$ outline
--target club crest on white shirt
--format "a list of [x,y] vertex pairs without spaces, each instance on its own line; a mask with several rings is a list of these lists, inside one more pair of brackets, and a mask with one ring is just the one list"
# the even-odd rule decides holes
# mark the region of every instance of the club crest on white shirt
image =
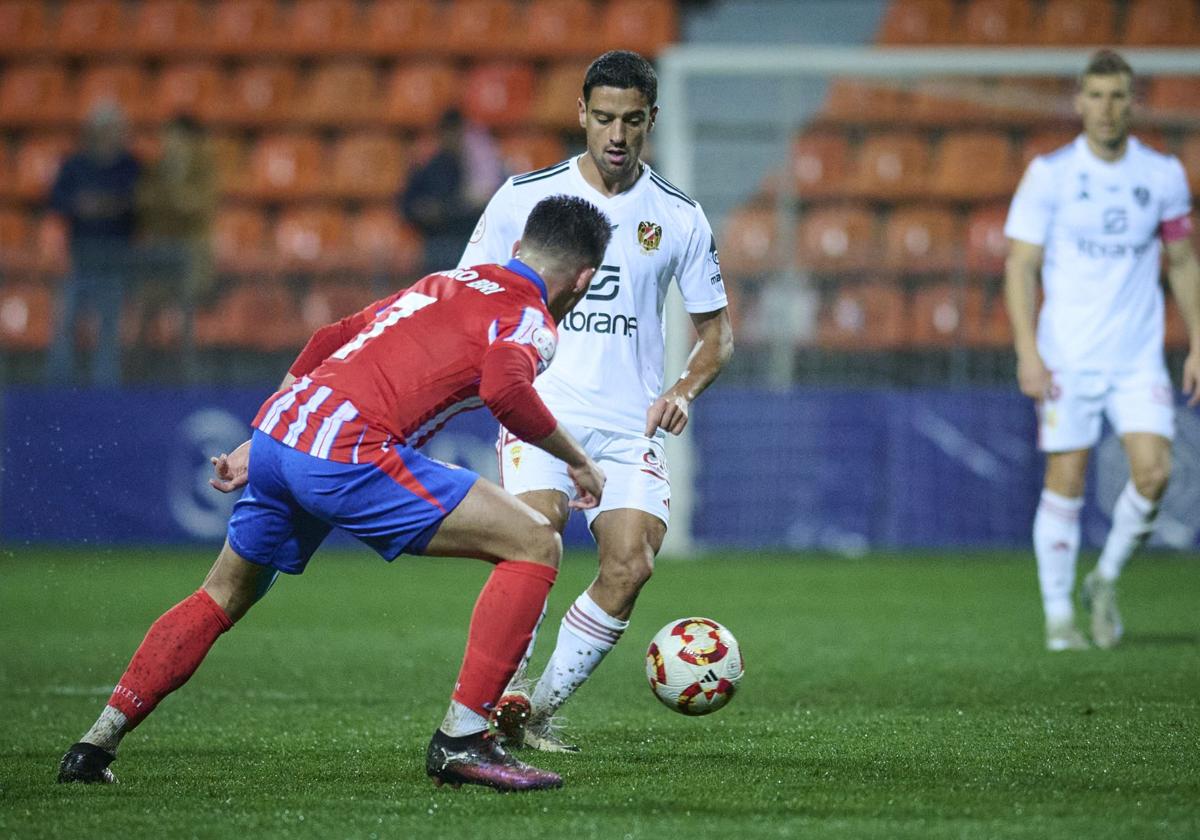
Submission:
[[638,226],[637,233],[637,238],[643,253],[649,254],[655,251],[660,247],[662,238],[662,230],[661,226],[651,221],[641,221]]

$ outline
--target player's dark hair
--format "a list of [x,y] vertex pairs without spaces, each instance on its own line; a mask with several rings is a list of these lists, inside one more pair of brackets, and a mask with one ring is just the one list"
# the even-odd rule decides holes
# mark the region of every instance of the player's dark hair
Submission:
[[1119,53],[1110,49],[1101,49],[1092,55],[1079,80],[1081,87],[1086,77],[1100,75],[1128,75],[1132,80],[1133,74],[1131,66]]
[[536,204],[527,219],[521,239],[523,247],[527,246],[555,259],[588,267],[599,267],[611,237],[611,225],[605,214],[588,201],[575,196],[555,195],[543,199]]
[[611,87],[621,89],[636,89],[643,94],[650,106],[654,106],[657,99],[657,75],[652,65],[644,58],[635,52],[624,50],[612,50],[601,55],[593,61],[586,72],[583,87],[583,98],[585,103],[589,101],[591,91],[597,87]]

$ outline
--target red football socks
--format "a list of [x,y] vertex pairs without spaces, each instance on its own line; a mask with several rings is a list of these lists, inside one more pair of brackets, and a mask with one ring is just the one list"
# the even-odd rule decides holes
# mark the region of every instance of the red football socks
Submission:
[[126,731],[132,730],[147,716],[164,697],[184,684],[196,670],[218,637],[232,626],[232,621],[208,593],[200,589],[165,613],[152,625],[113,692],[108,704],[123,713],[128,721]]
[[558,571],[546,565],[524,561],[503,561],[496,566],[480,594],[472,615],[465,655],[453,695],[454,700],[486,717],[513,675],[530,642],[550,589]]

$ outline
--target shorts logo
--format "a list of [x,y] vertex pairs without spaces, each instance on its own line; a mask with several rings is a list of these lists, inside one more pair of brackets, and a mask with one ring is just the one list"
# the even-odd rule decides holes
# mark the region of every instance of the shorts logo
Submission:
[[669,481],[666,472],[666,466],[661,456],[652,449],[647,449],[642,458],[645,465],[642,469],[643,472],[648,474],[663,481]]
[[509,456],[514,469],[519,469],[523,447],[519,444],[514,444],[509,451]]
[[637,238],[642,250],[646,255],[658,250],[661,244],[662,230],[660,225],[650,221],[642,221],[638,223]]

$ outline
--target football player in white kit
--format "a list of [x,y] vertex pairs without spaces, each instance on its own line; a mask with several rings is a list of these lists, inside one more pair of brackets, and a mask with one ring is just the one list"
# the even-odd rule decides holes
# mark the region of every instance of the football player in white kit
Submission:
[[[714,237],[701,207],[639,159],[657,114],[657,77],[651,65],[635,52],[611,51],[597,58],[586,72],[578,105],[580,125],[586,130],[587,152],[555,165],[509,179],[492,198],[466,248],[460,265],[509,260],[529,210],[542,198],[555,194],[580,195],[603,209],[613,224],[613,237],[588,295],[562,323],[555,362],[534,383],[541,397],[604,470],[608,480],[602,505],[585,513],[598,548],[598,575],[563,616],[554,652],[533,690],[516,680],[497,706],[495,721],[509,741],[548,751],[577,751],[552,723],[555,712],[582,684],[623,634],[639,591],[649,578],[669,522],[670,488],[663,444],[665,433],[679,434],[687,424],[691,402],[714,380],[732,353],[732,332]],[[574,488],[561,465],[501,429],[500,464],[502,485],[544,515],[562,532]],[[664,300],[673,277],[698,334],[684,372],[664,390]]]
[[[1188,328],[1190,348],[1183,367],[1182,386],[1191,406],[1200,402],[1200,265],[1190,241],[1190,198],[1185,173],[1178,159],[1147,147],[1129,135],[1133,71],[1115,51],[1096,52],[1081,77],[1075,103],[1084,131],[1069,145],[1032,161],[1012,202],[1004,231],[1011,242],[1006,267],[1006,298],[1012,322],[1021,392],[1038,402],[1040,448],[1046,453],[1045,482],[1032,531],[1046,622],[1046,647],[1054,652],[1090,646],[1075,624],[1072,602],[1086,469],[1090,451],[1100,440],[1102,416],[1106,416],[1121,439],[1132,473],[1113,510],[1111,529],[1096,568],[1083,580],[1082,599],[1091,611],[1091,640],[1102,649],[1118,643],[1123,632],[1115,597],[1115,582],[1128,558],[1149,532],[1169,478],[1175,404],[1163,357],[1164,303],[1159,281],[1161,246],[1167,249],[1169,282]],[[1035,321],[1035,285],[1040,270],[1045,300]]]

